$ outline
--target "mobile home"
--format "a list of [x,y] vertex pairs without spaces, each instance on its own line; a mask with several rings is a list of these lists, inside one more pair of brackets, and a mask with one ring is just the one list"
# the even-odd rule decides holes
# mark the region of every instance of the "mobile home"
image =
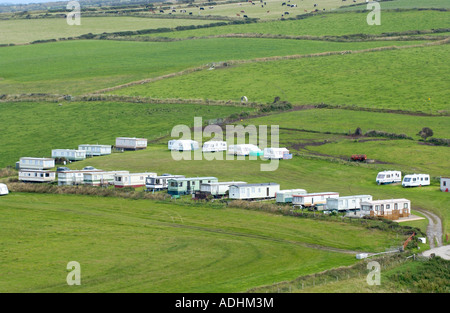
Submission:
[[272,183],[249,184],[235,185],[231,185],[229,188],[229,198],[232,199],[250,200],[257,199],[268,199],[275,198],[277,193],[280,189],[280,185],[276,183],[270,182]]
[[278,160],[292,158],[292,156],[287,148],[264,148],[263,153],[263,157],[267,159],[280,159]]
[[172,195],[179,195],[192,194],[200,190],[200,185],[203,183],[207,183],[218,182],[218,179],[215,177],[191,177],[187,178],[173,178],[168,180],[168,193]]
[[115,146],[118,148],[126,150],[137,150],[146,149],[147,147],[147,140],[146,138],[124,137],[117,137]]
[[389,199],[387,200],[376,200],[364,202],[361,203],[361,213],[364,215],[369,215],[373,217],[381,217],[393,220],[397,220],[401,217],[408,217],[411,213],[411,205],[410,200],[406,199]]
[[256,154],[254,153],[259,154],[261,151],[258,146],[251,144],[239,144],[235,145],[230,145],[228,148],[228,154],[232,154],[238,156],[246,156],[252,154],[250,153]]
[[0,196],[8,195],[9,193],[9,192],[8,188],[6,184],[0,183]]
[[86,159],[86,151],[82,150],[68,149],[53,149],[52,152],[52,158],[64,158],[70,161],[80,161]]
[[50,183],[56,180],[56,174],[54,171],[42,170],[25,169],[21,169],[18,173],[18,177],[19,181],[25,182],[44,183]]
[[440,180],[440,190],[444,192],[449,192],[450,181],[450,177],[441,177]]
[[352,195],[354,196],[349,196],[334,198],[328,198],[326,202],[326,209],[329,210],[345,211],[350,210],[357,210],[361,209],[361,203],[363,202],[372,201],[372,196],[370,195]]
[[292,203],[293,197],[293,195],[300,195],[305,194],[308,192],[306,190],[302,189],[291,189],[289,190],[281,190],[276,193],[276,202],[279,203]]
[[227,143],[224,141],[208,141],[204,143],[202,148],[202,152],[213,152],[226,151],[227,149]]
[[428,174],[408,174],[410,175],[405,175],[402,182],[402,186],[405,187],[410,187],[425,186],[430,185],[430,175]]
[[75,185],[79,185],[84,184],[84,175],[86,174],[103,172],[105,171],[99,170],[67,170],[69,171],[64,171],[58,172],[58,185],[60,186]]
[[114,177],[114,186],[117,188],[129,187],[136,188],[145,186],[147,177],[154,177],[158,175],[155,173],[117,173]]
[[339,193],[335,192],[323,192],[319,193],[309,193],[301,195],[293,195],[292,205],[296,206],[300,206],[302,208],[314,208],[323,209],[327,202],[328,197],[329,198],[337,198],[339,197]]
[[127,174],[130,172],[126,171],[101,171],[97,172],[87,172],[83,174],[83,184],[93,186],[97,186],[114,185],[114,179],[116,174]]
[[220,197],[225,196],[228,191],[229,193],[229,189],[231,185],[240,185],[247,184],[246,182],[238,181],[236,182],[222,182],[202,183],[200,186],[200,191],[206,194],[211,195],[215,197]]
[[399,171],[381,171],[383,172],[379,172],[376,178],[376,183],[379,185],[383,184],[387,184],[401,182],[401,172]]
[[171,146],[171,150],[182,151],[186,151],[195,150],[199,149],[199,144],[197,141],[191,140],[176,140],[170,144]]
[[19,168],[22,169],[29,169],[44,170],[51,169],[55,167],[55,160],[52,158],[43,158],[25,157],[21,157],[19,161]]
[[182,175],[178,175],[164,174],[165,175],[157,176],[148,176],[146,179],[146,187],[147,191],[167,189],[168,187],[168,181],[171,179],[178,178],[182,178],[186,177]]
[[78,150],[82,150],[86,151],[86,156],[100,156],[107,155],[111,154],[111,145],[88,144],[87,144],[83,144],[78,146]]

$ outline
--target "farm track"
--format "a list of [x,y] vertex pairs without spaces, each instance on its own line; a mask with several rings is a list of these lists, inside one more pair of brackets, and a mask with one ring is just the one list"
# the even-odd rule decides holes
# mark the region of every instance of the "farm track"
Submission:
[[426,231],[428,239],[430,246],[431,249],[438,247],[440,247],[443,245],[442,241],[443,233],[442,222],[439,216],[429,211],[419,208],[420,209],[415,209],[424,215],[429,221],[429,224]]

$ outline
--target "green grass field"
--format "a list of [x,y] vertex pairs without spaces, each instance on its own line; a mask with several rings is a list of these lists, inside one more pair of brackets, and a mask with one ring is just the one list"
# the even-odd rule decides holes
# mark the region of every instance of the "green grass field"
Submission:
[[[369,108],[401,109],[411,111],[420,111],[431,113],[441,110],[449,111],[450,105],[448,100],[449,70],[448,62],[440,56],[449,53],[449,45],[416,48],[355,54],[335,55],[331,56],[246,64],[216,71],[203,71],[143,85],[135,86],[114,91],[115,94],[148,96],[163,98],[168,94],[181,98],[234,99],[239,95],[246,95],[250,101],[271,103],[276,96],[293,104],[326,104],[358,106]],[[192,90],[191,85],[200,85],[204,87]],[[232,79],[239,76],[239,80]]]
[[[172,42],[128,42],[106,41],[74,41],[0,48],[0,66],[2,70],[0,81],[1,92],[9,94],[30,93],[82,94],[96,91],[105,88],[143,79],[150,78],[216,62],[298,54],[308,54],[329,51],[354,50],[391,45],[395,43],[389,42],[346,43],[323,42],[315,41],[309,42],[290,40],[266,39],[233,39],[218,39]],[[175,90],[170,92],[164,91],[166,97],[178,97]],[[410,42],[398,42],[400,46]],[[238,94],[233,97],[239,99],[242,94]]]
[[[381,9],[404,9],[427,8],[439,8],[450,9],[450,5],[448,1],[442,0],[429,0],[425,1],[419,0],[395,0],[391,1],[380,1]],[[350,6],[339,8],[338,11],[346,11],[363,10],[367,9],[365,5],[358,5],[354,6]]]
[[[262,285],[357,262],[354,255],[309,248],[306,244],[376,251],[382,247],[398,243],[399,239],[392,235],[378,231],[363,232],[359,227],[339,223],[297,219],[237,209],[216,209],[203,206],[170,204],[151,201],[61,195],[19,194],[0,198],[0,209],[2,216],[0,231],[2,242],[0,246],[2,264],[0,286],[1,292],[242,292],[253,286]],[[81,267],[81,286],[70,287],[66,283],[68,261],[78,261]]]
[[157,28],[172,28],[179,26],[209,24],[211,20],[187,19],[162,19],[131,17],[84,17],[81,14],[81,25],[68,25],[65,18],[32,19],[0,20],[0,27],[1,31],[0,44],[20,44],[32,42],[38,40],[44,40],[74,37],[90,33],[97,34],[128,30],[156,29]]
[[388,11],[381,14],[381,25],[368,25],[366,20],[367,18],[367,13],[345,13],[321,14],[299,20],[270,21],[262,23],[257,23],[242,25],[230,25],[217,27],[147,35],[141,36],[150,36],[176,38],[198,37],[207,36],[240,33],[271,34],[301,36],[299,35],[322,36],[339,36],[357,34],[362,34],[379,35],[383,33],[408,31],[415,30],[429,30],[450,27],[449,16],[450,12],[430,11],[414,11],[392,12]]

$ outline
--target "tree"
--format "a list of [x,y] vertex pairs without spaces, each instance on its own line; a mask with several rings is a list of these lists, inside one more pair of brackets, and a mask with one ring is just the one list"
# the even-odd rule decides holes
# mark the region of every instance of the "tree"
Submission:
[[433,135],[433,131],[429,127],[425,127],[417,134],[420,135],[425,141],[428,137],[432,137]]

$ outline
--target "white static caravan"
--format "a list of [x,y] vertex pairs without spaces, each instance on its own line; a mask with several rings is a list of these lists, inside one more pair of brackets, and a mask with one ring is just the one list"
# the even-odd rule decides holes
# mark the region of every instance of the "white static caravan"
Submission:
[[266,199],[275,198],[276,194],[280,189],[280,185],[276,183],[261,183],[259,184],[252,184],[234,185],[230,185],[229,190],[229,198],[232,199],[250,200],[257,199]]
[[228,154],[232,154],[238,156],[247,156],[251,154],[249,153],[258,153],[261,151],[258,146],[251,144],[238,144],[236,145],[230,145],[228,148]]
[[137,150],[146,149],[147,147],[147,140],[146,138],[124,137],[118,137],[116,138],[116,142],[115,144],[116,148],[120,148],[126,150]]
[[291,156],[288,149],[286,148],[264,148],[263,153],[263,157],[266,159],[279,159],[279,160],[283,159],[287,159],[289,158],[288,155],[290,155]]
[[430,185],[430,175],[428,174],[407,174],[409,175],[405,175],[402,182],[402,186],[405,187],[410,187],[425,186]]
[[170,150],[181,151],[188,151],[195,150],[199,149],[199,144],[197,141],[191,140],[175,140],[170,144],[171,148]]
[[54,171],[42,170],[24,169],[20,169],[18,173],[18,177],[19,181],[25,182],[44,183],[50,183],[56,180],[56,174]]
[[440,180],[440,190],[444,192],[449,192],[450,182],[450,177],[441,177]]
[[389,199],[385,200],[376,200],[364,202],[361,203],[361,215],[369,215],[375,217],[381,217],[394,220],[398,219],[400,217],[408,217],[411,213],[411,205],[410,200],[406,199]]
[[320,193],[310,193],[302,195],[293,195],[292,205],[296,206],[300,206],[302,208],[306,208],[304,207],[310,208],[319,206],[323,208],[326,204],[328,198],[337,198],[339,197],[339,193],[335,192],[324,192]]
[[84,174],[93,173],[104,172],[101,170],[67,170],[69,171],[64,171],[58,172],[58,186],[76,185],[80,185],[84,183]]
[[101,171],[97,172],[89,172],[83,173],[83,185],[97,186],[114,185],[114,179],[116,174],[125,174],[130,173],[127,171]]
[[154,177],[158,175],[155,173],[122,173],[120,174],[116,174],[114,178],[114,185],[116,188],[120,188],[129,187],[136,188],[145,186],[147,177]]
[[107,155],[111,154],[111,145],[88,144],[87,144],[83,144],[78,146],[78,150],[82,150],[86,151],[86,156],[100,156]]
[[276,193],[276,202],[279,203],[292,203],[293,197],[293,195],[296,195],[307,194],[307,191],[304,189],[292,189],[288,190],[281,190]]
[[21,157],[19,161],[19,168],[22,169],[31,169],[42,170],[51,169],[55,167],[55,160],[52,158],[43,158],[25,157]]
[[355,195],[351,196],[348,196],[336,198],[328,198],[326,204],[327,211],[328,210],[346,211],[349,210],[357,210],[361,209],[361,203],[364,202],[372,201],[372,196],[370,195]]
[[168,187],[168,180],[170,179],[179,178],[183,178],[186,176],[182,175],[178,175],[164,174],[165,175],[157,176],[150,176],[146,177],[146,187],[147,191],[160,190],[167,189]]
[[401,172],[399,171],[381,171],[383,172],[379,172],[376,178],[376,183],[379,185],[383,184],[387,184],[401,182]]
[[86,158],[86,151],[82,150],[68,149],[53,149],[52,152],[52,158],[64,158],[70,161],[78,161],[85,160]]
[[209,194],[215,197],[221,197],[225,195],[228,192],[231,185],[242,185],[247,184],[247,182],[237,181],[235,182],[220,182],[202,183],[200,186],[200,191],[204,193]]
[[214,152],[227,151],[227,143],[224,141],[218,141],[212,140],[214,141],[208,141],[204,143],[202,148],[202,152]]
[[9,193],[9,192],[8,188],[6,184],[0,183],[0,196],[8,195]]

